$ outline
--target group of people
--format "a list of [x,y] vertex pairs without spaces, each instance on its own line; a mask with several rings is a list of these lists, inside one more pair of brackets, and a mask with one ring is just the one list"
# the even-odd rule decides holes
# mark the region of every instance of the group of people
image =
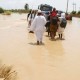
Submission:
[[[57,12],[55,7],[52,12],[49,13],[47,19],[44,17],[44,14],[42,14],[41,10],[38,10],[36,14],[36,11],[34,14],[35,16],[29,20],[29,22],[28,26],[30,27],[30,32],[34,32],[35,36],[36,34],[37,41],[37,45],[42,44],[43,36],[43,35],[45,31],[45,27],[47,29],[48,35],[49,36],[51,37],[51,40],[55,40],[56,32],[58,32],[59,38],[60,39],[62,40],[63,38],[63,33],[66,26],[67,22],[65,18],[65,13],[62,13],[60,18],[59,16],[58,18]],[[28,21],[29,13],[28,15],[27,19]],[[30,16],[31,17],[33,14]]]
[[67,21],[65,17],[65,13],[61,13],[61,17],[58,17],[58,13],[55,8],[53,10],[49,15],[47,19],[48,23],[47,21],[46,25],[47,31],[49,36],[50,35],[52,40],[55,39],[56,33],[57,32],[58,32],[60,40],[61,38],[62,40],[62,36],[67,23]]

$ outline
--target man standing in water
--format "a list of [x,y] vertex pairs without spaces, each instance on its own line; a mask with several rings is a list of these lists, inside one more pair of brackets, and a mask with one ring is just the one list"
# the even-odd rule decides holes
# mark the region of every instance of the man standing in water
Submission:
[[[30,10],[30,11],[27,16],[28,26],[29,29],[30,27],[32,22],[36,15],[36,11],[34,10]],[[32,33],[34,32],[30,31],[28,32]]]
[[37,38],[37,44],[38,46],[41,42],[42,45],[43,34],[45,30],[45,28],[46,20],[44,16],[42,16],[42,14],[41,10],[38,10],[38,14],[37,15],[33,21],[30,28],[31,31],[35,31],[34,32]]
[[56,8],[55,7],[51,13],[50,20],[50,30],[51,36],[51,40],[55,40],[56,33],[58,28],[58,24],[59,18],[58,20]]

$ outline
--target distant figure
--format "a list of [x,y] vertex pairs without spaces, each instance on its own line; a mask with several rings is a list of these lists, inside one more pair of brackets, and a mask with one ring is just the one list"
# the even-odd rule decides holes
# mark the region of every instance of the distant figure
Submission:
[[40,9],[38,12],[38,14],[33,21],[30,28],[31,31],[35,31],[34,32],[37,38],[37,44],[38,46],[41,42],[42,45],[43,36],[43,32],[44,34],[45,28],[46,20],[44,16],[42,16],[42,13]]
[[28,26],[29,27],[30,27],[32,22],[35,17],[35,15],[36,15],[34,10],[30,10],[30,11],[27,16]]
[[45,26],[46,26],[46,30],[48,33],[48,37],[50,34],[50,12],[47,17],[47,22]]
[[60,22],[60,24],[58,28],[59,39],[61,39],[62,41],[63,37],[63,33],[65,28],[67,24],[67,21],[65,17],[65,13],[62,13],[60,18],[59,16]]
[[30,10],[27,16],[28,26],[29,28],[31,24],[31,18],[30,20],[31,16],[32,10]]
[[27,22],[28,20],[30,15],[32,11],[33,10],[30,10],[27,16]]

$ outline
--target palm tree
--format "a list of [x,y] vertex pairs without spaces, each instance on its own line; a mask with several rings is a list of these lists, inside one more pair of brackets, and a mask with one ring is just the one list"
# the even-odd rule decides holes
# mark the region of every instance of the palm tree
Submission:
[[2,9],[0,6],[0,13],[4,13],[3,7]]
[[29,5],[26,3],[24,7],[26,9],[24,10],[29,10]]

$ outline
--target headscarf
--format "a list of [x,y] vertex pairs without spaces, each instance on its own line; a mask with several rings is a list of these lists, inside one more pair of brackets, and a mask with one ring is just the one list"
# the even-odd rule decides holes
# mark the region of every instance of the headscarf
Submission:
[[65,13],[61,13],[61,17],[64,18],[65,18]]

